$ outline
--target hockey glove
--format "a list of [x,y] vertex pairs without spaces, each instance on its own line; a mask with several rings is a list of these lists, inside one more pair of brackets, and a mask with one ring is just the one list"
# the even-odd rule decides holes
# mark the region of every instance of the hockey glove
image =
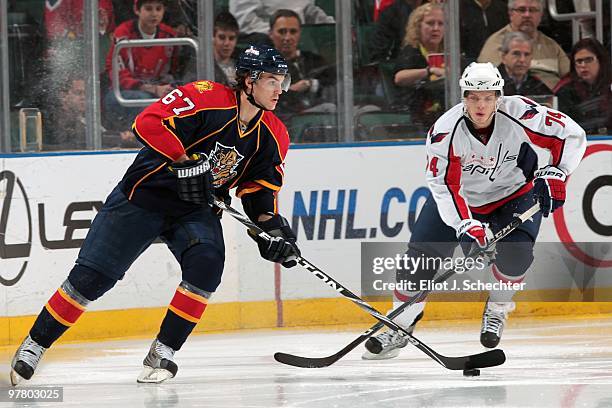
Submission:
[[254,235],[249,231],[249,236],[257,242],[261,256],[265,259],[273,262],[280,263],[287,268],[291,268],[297,264],[296,257],[302,254],[296,244],[297,238],[285,218],[278,214],[274,214],[270,220],[257,223],[259,227],[272,236],[272,240],[268,240]]
[[540,209],[544,217],[546,217],[564,204],[566,196],[566,191],[565,182],[567,175],[561,170],[554,166],[548,166],[539,169],[535,172],[535,176],[533,192],[535,198],[540,204]]
[[214,195],[213,178],[210,169],[210,164],[198,153],[192,155],[192,159],[179,163],[173,163],[168,169],[177,176],[177,191],[180,199],[186,201],[198,204],[205,204],[212,206],[214,202]]
[[482,224],[480,221],[473,219],[465,219],[460,224],[457,230],[457,235],[462,250],[465,256],[469,255],[473,249],[479,249],[484,251],[488,246],[493,234],[486,224]]

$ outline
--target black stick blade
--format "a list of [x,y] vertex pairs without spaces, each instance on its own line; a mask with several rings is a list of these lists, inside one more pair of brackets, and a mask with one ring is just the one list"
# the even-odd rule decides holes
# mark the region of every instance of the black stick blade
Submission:
[[506,361],[506,357],[504,352],[500,349],[495,349],[482,353],[474,355],[468,356],[463,369],[467,369],[484,368],[497,366],[501,365]]
[[333,356],[318,358],[310,358],[293,355],[280,352],[274,353],[274,359],[279,362],[288,365],[304,368],[319,368],[326,367],[334,363],[338,359]]

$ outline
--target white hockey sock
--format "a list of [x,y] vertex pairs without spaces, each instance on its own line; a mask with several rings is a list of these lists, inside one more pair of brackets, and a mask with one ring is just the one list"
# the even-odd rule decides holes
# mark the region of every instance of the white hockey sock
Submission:
[[[491,302],[502,303],[506,303],[511,302],[516,290],[505,289],[503,290],[491,290],[489,293],[489,298]],[[521,278],[512,280],[512,277],[507,276],[502,273],[493,263],[491,267],[490,281],[494,283],[497,282],[514,283],[518,283],[523,280],[522,276]]]
[[[408,307],[398,316],[393,319],[397,324],[403,328],[407,329],[413,323],[415,319],[424,309],[426,302],[424,301],[412,305]],[[393,307],[394,309],[402,305],[404,303],[394,298]]]

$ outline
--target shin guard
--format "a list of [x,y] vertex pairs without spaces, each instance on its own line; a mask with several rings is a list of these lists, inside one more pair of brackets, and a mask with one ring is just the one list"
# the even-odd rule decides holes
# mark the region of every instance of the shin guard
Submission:
[[206,307],[211,294],[196,287],[183,280],[178,287],[169,306],[157,337],[162,343],[170,347],[175,351],[180,349],[195,326],[199,321]]
[[31,338],[43,347],[48,348],[70,327],[76,322],[86,309],[89,301],[77,292],[67,279],[50,298],[37,318],[30,332]]

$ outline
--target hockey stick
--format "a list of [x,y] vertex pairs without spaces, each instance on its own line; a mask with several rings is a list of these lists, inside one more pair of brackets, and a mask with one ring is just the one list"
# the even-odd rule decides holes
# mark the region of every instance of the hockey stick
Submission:
[[[374,325],[365,331],[358,337],[334,354],[324,357],[315,357],[311,358],[298,356],[285,353],[276,353],[274,358],[278,361],[288,365],[306,368],[318,368],[330,366],[339,360],[384,327],[383,322],[379,322]],[[522,214],[514,218],[510,223],[495,234],[487,249],[502,239],[515,229],[534,215],[540,208],[537,203]],[[387,318],[392,319],[399,315],[406,308],[422,300],[431,290],[424,290],[419,292],[413,297],[388,314]],[[435,283],[444,282],[454,274],[454,270],[448,270],[441,275],[434,281]],[[467,256],[474,256],[481,251],[475,250]]]
[[[410,343],[429,356],[445,368],[452,370],[462,370],[478,368],[483,368],[500,365],[505,362],[505,355],[502,350],[492,350],[474,355],[458,357],[449,357],[441,355],[408,333],[405,329],[401,327],[371,306],[366,302],[324,272],[302,257],[297,255],[296,261],[315,276],[340,294],[354,302],[355,304],[385,325],[396,331],[400,332],[408,339]],[[247,217],[230,206],[219,200],[215,199],[215,205],[232,216],[237,220],[250,229],[252,233],[264,239],[271,239],[271,236],[264,231]],[[282,358],[276,352],[275,359],[280,362]]]

